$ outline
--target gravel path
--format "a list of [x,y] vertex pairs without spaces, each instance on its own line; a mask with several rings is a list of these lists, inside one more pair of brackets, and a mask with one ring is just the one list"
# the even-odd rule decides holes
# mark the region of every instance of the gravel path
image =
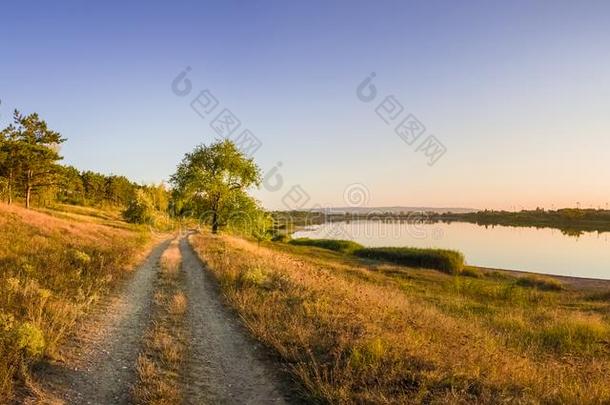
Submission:
[[190,329],[190,349],[189,362],[186,366],[185,397],[187,404],[286,404],[288,399],[283,395],[286,391],[284,384],[274,367],[267,358],[262,347],[251,339],[232,313],[225,308],[216,282],[212,275],[207,272],[185,237],[180,242],[183,270],[185,274],[186,291],[189,301],[188,322]]
[[[36,373],[44,388],[57,398],[55,402],[71,404],[93,404],[97,405],[130,403],[131,389],[136,377],[135,367],[142,340],[142,335],[147,329],[154,290],[154,281],[159,258],[169,244],[168,240],[156,246],[126,285],[104,304],[99,307],[68,346],[65,362],[45,365]],[[27,401],[36,404],[40,399]]]

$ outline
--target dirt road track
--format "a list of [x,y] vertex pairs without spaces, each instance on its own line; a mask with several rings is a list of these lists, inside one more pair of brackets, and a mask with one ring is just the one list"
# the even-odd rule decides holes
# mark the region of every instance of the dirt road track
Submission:
[[[299,402],[292,386],[261,346],[250,337],[235,315],[224,304],[216,281],[196,255],[185,236],[180,241],[184,287],[188,300],[187,325],[189,338],[187,360],[184,365],[183,382],[184,397],[186,404],[282,404]],[[132,390],[137,377],[135,368],[145,332],[151,321],[151,306],[159,260],[170,241],[166,240],[155,247],[130,280],[105,303],[98,306],[93,314],[87,318],[65,350],[66,361],[42,365],[34,373],[35,379],[46,394],[44,403],[86,404],[103,405],[133,403]],[[30,404],[42,403],[41,398],[28,398],[24,402]]]
[[[133,276],[107,303],[99,306],[94,314],[86,322],[73,341],[69,343],[65,363],[54,363],[43,366],[35,374],[45,390],[50,392],[60,403],[73,404],[130,404],[131,389],[136,377],[135,367],[142,340],[142,334],[147,328],[154,289],[154,281],[159,258],[170,243],[166,240],[155,247],[142,265],[138,267]],[[40,403],[40,398],[26,400],[25,403]]]
[[189,363],[186,370],[185,393],[186,402],[190,404],[283,404],[292,402],[286,395],[286,384],[276,371],[277,365],[272,364],[267,358],[262,347],[251,339],[232,313],[222,303],[222,299],[216,282],[210,273],[206,271],[185,237],[180,244],[186,283],[185,287],[189,302],[188,320],[191,335]]

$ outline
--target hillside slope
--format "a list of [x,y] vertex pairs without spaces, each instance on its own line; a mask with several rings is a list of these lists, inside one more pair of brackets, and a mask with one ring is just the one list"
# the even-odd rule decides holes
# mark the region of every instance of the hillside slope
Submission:
[[141,247],[146,243],[147,237],[134,226],[117,226],[110,220],[106,221],[97,216],[80,215],[76,218],[61,212],[42,213],[0,203],[0,398],[12,397],[17,380],[27,380],[29,367],[35,362],[46,357],[55,357],[60,343],[71,331],[77,319],[102,295],[131,268]]

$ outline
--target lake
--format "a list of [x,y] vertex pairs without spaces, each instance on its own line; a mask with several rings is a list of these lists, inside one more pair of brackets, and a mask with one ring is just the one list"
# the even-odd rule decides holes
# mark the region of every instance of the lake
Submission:
[[346,222],[335,222],[312,226],[294,233],[293,237],[344,239],[352,240],[368,247],[397,246],[441,248],[458,250],[464,253],[468,264],[483,267],[534,272],[548,274],[603,279],[610,279],[610,233],[585,232],[579,236],[569,236],[556,229],[544,228],[496,226],[480,226],[475,224],[459,222],[445,223],[414,223],[396,221],[390,222],[363,220]]

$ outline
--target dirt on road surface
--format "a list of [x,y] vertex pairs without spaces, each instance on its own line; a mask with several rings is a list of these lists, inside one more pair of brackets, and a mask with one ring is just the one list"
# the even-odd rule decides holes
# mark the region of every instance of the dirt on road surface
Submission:
[[[196,255],[185,236],[180,239],[179,246],[182,258],[183,288],[188,300],[186,326],[189,338],[186,359],[180,373],[184,402],[190,404],[282,404],[299,402],[293,386],[284,373],[278,372],[278,364],[271,360],[265,348],[251,338],[234,313],[223,304],[222,297],[216,281]],[[35,372],[35,386],[41,390],[23,402],[31,404],[45,403],[54,404],[134,404],[133,390],[137,380],[137,360],[143,346],[144,336],[152,321],[152,304],[155,294],[155,280],[159,267],[160,258],[171,240],[165,240],[154,248],[146,260],[135,272],[132,278],[118,291],[85,320],[76,335],[63,350],[64,361],[41,365]]]
[[45,394],[25,400],[26,403],[100,404],[127,404],[131,402],[131,388],[136,376],[135,366],[142,339],[142,334],[147,327],[154,288],[153,282],[160,257],[169,244],[169,239],[155,246],[144,263],[136,269],[132,278],[116,293],[103,303],[99,305],[67,345],[63,353],[65,361],[46,364],[35,371],[35,378]]
[[290,398],[286,379],[278,373],[277,366],[270,361],[263,347],[248,336],[246,331],[233,314],[222,304],[222,297],[216,281],[210,273],[205,270],[203,265],[189,244],[186,237],[180,241],[182,264],[186,282],[185,290],[189,299],[188,322],[190,329],[190,350],[189,361],[186,366],[185,391],[186,403],[193,404],[282,404],[293,402]]

